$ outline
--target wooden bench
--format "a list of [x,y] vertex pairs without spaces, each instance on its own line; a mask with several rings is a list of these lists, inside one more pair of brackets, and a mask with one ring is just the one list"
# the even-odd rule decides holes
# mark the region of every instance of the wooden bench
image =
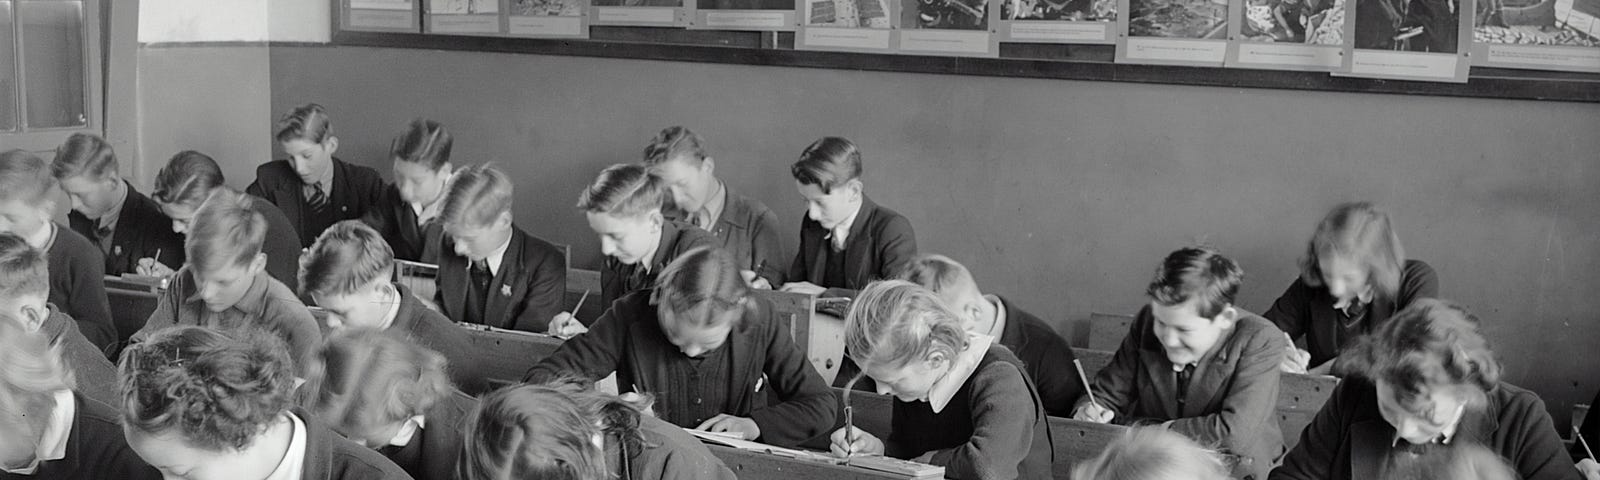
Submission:
[[1115,314],[1091,313],[1087,348],[1096,350],[1111,351],[1118,349],[1128,332],[1134,320],[1133,316]]
[[533,365],[552,354],[562,344],[559,338],[530,333],[501,330],[489,330],[484,327],[474,325],[464,326],[476,357],[468,363],[482,366],[482,371],[478,372],[491,385],[495,387],[518,383]]

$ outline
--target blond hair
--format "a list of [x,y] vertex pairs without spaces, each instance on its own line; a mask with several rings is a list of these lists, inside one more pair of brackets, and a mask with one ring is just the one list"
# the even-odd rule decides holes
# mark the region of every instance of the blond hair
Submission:
[[1071,478],[1085,480],[1225,480],[1231,477],[1227,463],[1220,453],[1207,449],[1187,438],[1162,428],[1148,427],[1130,429],[1111,443],[1096,457],[1078,464],[1073,469]]
[[222,267],[248,265],[260,254],[266,236],[267,222],[264,215],[254,207],[250,196],[227,188],[216,188],[195,212],[188,235],[185,240],[185,250],[189,263],[202,272],[210,272]]
[[1338,205],[1320,221],[1307,247],[1305,255],[1300,259],[1301,279],[1307,286],[1320,287],[1324,285],[1322,259],[1335,256],[1351,260],[1367,269],[1369,283],[1375,293],[1383,298],[1398,299],[1402,273],[1406,259],[1404,250],[1387,213],[1366,202],[1353,202]]
[[304,402],[310,410],[342,432],[362,437],[384,427],[424,413],[441,399],[449,395],[452,388],[446,373],[446,360],[443,355],[397,335],[373,328],[357,328],[338,332],[330,336],[310,362],[306,379],[308,397]]
[[854,361],[864,369],[874,364],[897,369],[914,361],[931,359],[935,354],[952,361],[958,353],[967,347],[967,336],[959,316],[942,300],[926,288],[901,280],[887,280],[870,283],[852,304],[846,318],[845,335],[846,350]]
[[514,189],[511,179],[497,168],[489,165],[479,165],[464,168],[455,173],[448,186],[439,215],[441,223],[448,229],[465,227],[479,227],[491,225],[498,217],[511,211],[514,194]]
[[320,234],[312,246],[300,258],[298,280],[302,293],[309,295],[342,295],[356,292],[378,280],[387,279],[392,275],[395,264],[393,250],[378,232],[359,220],[345,220],[334,224]]

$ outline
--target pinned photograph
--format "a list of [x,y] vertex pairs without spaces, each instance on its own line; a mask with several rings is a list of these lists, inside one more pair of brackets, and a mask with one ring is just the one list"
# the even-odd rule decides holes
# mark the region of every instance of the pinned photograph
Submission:
[[991,16],[994,9],[988,0],[901,0],[897,51],[915,54],[998,57],[998,41],[994,35]]
[[512,15],[527,16],[582,16],[586,5],[583,0],[512,0],[510,11]]
[[341,28],[352,30],[399,32],[415,33],[420,32],[417,3],[413,0],[345,0],[341,17]]
[[1118,18],[1121,34],[1115,59],[1119,62],[1201,66],[1222,66],[1227,53],[1230,13],[1229,0],[1123,0],[1121,11],[1125,11],[1125,18]]
[[511,0],[509,6],[508,33],[513,36],[537,38],[588,38],[587,17],[585,13],[589,4],[584,0]]
[[490,14],[499,13],[499,0],[430,0],[430,14],[457,15]]
[[795,48],[801,50],[852,51],[857,52],[885,52],[893,50],[893,38],[891,28],[895,13],[887,0],[802,0],[800,11],[802,25],[796,35]]
[[1001,2],[1001,19],[1006,20],[1067,21],[1111,22],[1116,20],[1117,2],[1113,0],[1008,0]]
[[1002,41],[1033,43],[1082,43],[1099,44],[1114,43],[1113,28],[1117,19],[1119,5],[1117,0],[997,0],[999,4],[999,33]]
[[1475,47],[1474,62],[1482,65],[1515,68],[1558,70],[1600,73],[1600,0],[1479,0],[1473,32]]
[[726,30],[781,31],[793,31],[798,23],[796,19],[797,0],[693,0],[692,4],[697,19],[689,26],[696,29]]
[[1469,66],[1466,56],[1473,18],[1473,1],[1467,0],[1347,0],[1345,29],[1347,42],[1341,68],[1335,73],[1344,75],[1429,81],[1466,82]]
[[890,28],[889,6],[885,0],[805,0],[805,17],[807,26],[815,26],[886,29]]
[[1234,19],[1230,36],[1236,42],[1230,48],[1227,65],[1231,67],[1316,71],[1332,71],[1340,67],[1345,15],[1345,0],[1238,0],[1233,9]]
[[989,9],[986,0],[903,0],[902,17],[902,25],[906,28],[962,30],[987,30]]
[[499,0],[427,0],[428,26],[428,33],[473,34],[497,34],[501,32],[499,10],[500,4]]

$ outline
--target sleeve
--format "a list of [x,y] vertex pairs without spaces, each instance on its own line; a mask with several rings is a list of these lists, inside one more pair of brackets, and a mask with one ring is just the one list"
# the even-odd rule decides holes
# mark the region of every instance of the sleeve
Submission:
[[824,432],[834,424],[836,417],[836,405],[833,393],[786,331],[774,326],[767,329],[766,355],[763,368],[770,386],[782,402],[768,406],[758,406],[749,413],[761,430],[763,442],[784,447],[793,447]]
[[1501,428],[1517,428],[1516,448],[1510,452],[1515,456],[1509,460],[1523,480],[1580,480],[1581,476],[1561,440],[1543,401],[1531,392],[1519,394],[1526,397],[1525,401],[1510,402],[1509,408],[1516,410],[1501,414],[1512,418],[1502,418]]
[[1220,411],[1211,414],[1177,419],[1171,423],[1170,429],[1206,445],[1219,445],[1229,447],[1234,454],[1249,455],[1258,435],[1282,435],[1279,431],[1268,428],[1268,419],[1274,418],[1281,377],[1278,370],[1284,348],[1285,339],[1278,335],[1276,329],[1262,328],[1246,340]]
[[1027,364],[1046,411],[1051,416],[1070,417],[1075,404],[1084,393],[1083,382],[1072,365],[1076,358],[1073,351],[1060,336],[1050,332],[1037,332],[1026,347],[1031,352],[1018,352],[1019,356],[1026,355]]
[[810,259],[806,257],[805,230],[806,219],[802,217],[799,233],[799,242],[797,250],[788,272],[784,279],[787,282],[805,281],[809,278],[808,269]]
[[876,279],[887,279],[894,278],[917,255],[917,246],[914,232],[909,220],[902,216],[896,215],[887,222],[879,241],[879,248],[880,268]]
[[618,270],[622,266],[619,262],[608,256],[602,259],[602,263],[600,271],[601,295],[600,299],[603,305],[612,305],[628,292],[624,291],[623,283]]
[[1032,450],[1033,430],[1038,421],[1038,406],[1034,403],[1021,371],[1014,365],[995,362],[973,376],[973,435],[968,442],[958,447],[932,452],[931,464],[945,466],[949,478],[1018,478],[1020,464]]
[[625,347],[626,326],[623,312],[618,312],[621,302],[617,302],[591,326],[588,332],[564,341],[553,354],[531,367],[522,380],[526,383],[541,383],[565,375],[575,375],[592,380],[602,379],[619,368]]
[[777,216],[768,209],[763,209],[751,229],[752,247],[752,267],[757,269],[757,275],[768,280],[769,284],[775,287],[781,286],[785,280],[785,276],[780,265],[784,258],[781,238],[779,233]]
[[184,272],[180,270],[178,274],[174,274],[174,279],[168,289],[162,291],[158,298],[156,307],[141,329],[130,336],[129,343],[139,343],[153,333],[176,324],[180,301],[178,297],[184,289],[183,284]]
[[1335,462],[1342,461],[1337,453],[1346,441],[1349,414],[1347,410],[1353,408],[1353,396],[1362,393],[1362,389],[1353,389],[1350,382],[1342,382],[1334,391],[1325,405],[1319,410],[1310,423],[1301,433],[1299,442],[1284,458],[1282,464],[1270,473],[1268,480],[1324,480],[1330,478]]
[[[1130,329],[1109,364],[1096,374],[1092,387],[1095,401],[1119,416],[1128,416],[1137,397],[1137,374],[1140,367],[1140,353],[1139,342],[1142,337],[1142,332],[1147,329],[1150,322],[1147,307],[1136,316],[1136,320],[1130,324]],[[1077,403],[1081,405],[1092,400],[1085,394]]]
[[[690,448],[676,447],[674,452],[665,455],[661,462],[659,480],[737,480],[737,478],[722,460],[712,454],[708,451],[700,452]],[[659,446],[653,448],[666,448]]]
[[1426,298],[1438,298],[1439,292],[1439,282],[1437,274],[1428,264],[1419,261],[1415,261],[1407,265],[1399,294],[1400,298],[1396,308],[1401,309],[1419,299]]
[[392,245],[394,241],[392,231],[396,222],[392,214],[392,209],[386,208],[395,197],[392,187],[383,189],[381,195],[377,198],[376,202],[367,208],[360,220],[377,232]]
[[276,205],[278,201],[260,184],[260,170],[258,167],[257,174],[257,179],[253,180],[246,188],[246,193],[252,195],[265,199]]
[[512,325],[517,330],[541,333],[547,331],[550,320],[562,311],[567,280],[564,258],[558,250],[552,250],[539,264],[528,278],[527,291],[523,297],[520,312]]
[[1307,332],[1305,326],[1309,319],[1309,306],[1311,295],[1311,287],[1307,286],[1302,280],[1296,279],[1262,316],[1267,319],[1292,338],[1298,338]]
[[297,300],[269,300],[279,304],[268,314],[276,317],[276,321],[283,330],[283,334],[291,350],[291,354],[296,361],[297,371],[304,378],[317,350],[322,345],[322,333],[316,321],[302,303]]
[[82,256],[73,260],[69,267],[73,270],[70,274],[71,285],[66,293],[70,298],[67,314],[78,321],[81,330],[88,340],[103,351],[107,351],[108,346],[118,341],[118,335],[112,321],[109,303],[104,284],[104,261],[95,250],[92,255]]

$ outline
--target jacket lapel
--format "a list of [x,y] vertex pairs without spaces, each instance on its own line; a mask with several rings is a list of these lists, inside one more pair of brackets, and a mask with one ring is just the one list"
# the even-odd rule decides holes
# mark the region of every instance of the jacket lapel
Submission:
[[[752,303],[751,307],[745,313],[737,326],[730,331],[727,348],[730,348],[731,374],[728,387],[729,399],[735,401],[733,406],[735,412],[754,410],[755,405],[751,404],[753,396],[743,394],[742,389],[755,387],[752,378],[762,372],[750,372],[752,366],[759,366],[763,363],[757,356],[755,341],[751,336],[760,327],[755,323],[763,321],[766,311],[762,302],[758,300]],[[755,300],[759,297],[749,297]]]
[[513,328],[516,322],[508,316],[508,307],[515,295],[523,273],[521,266],[526,237],[520,230],[513,228],[508,247],[502,258],[499,269],[490,284],[485,310],[486,323],[495,322],[502,328]]
[[874,239],[867,237],[867,225],[874,221],[877,211],[877,205],[863,194],[862,204],[860,210],[851,227],[845,251],[844,274],[845,281],[856,283],[855,288],[864,288],[867,282],[873,278],[877,273],[869,263],[873,248]]
[[1152,397],[1143,397],[1159,402],[1164,418],[1172,419],[1181,418],[1177,409],[1176,394],[1176,376],[1166,355],[1159,345],[1153,341],[1152,333],[1146,328],[1141,334],[1145,340],[1141,344],[1139,359],[1141,367],[1145,372],[1151,387],[1156,394]]
[[448,316],[453,316],[452,321],[458,321],[464,317],[465,307],[465,297],[467,289],[466,259],[456,254],[451,240],[443,239],[449,245],[442,245],[439,261],[438,280],[438,291],[443,301],[442,307]]
[[1196,371],[1192,375],[1185,401],[1186,412],[1180,412],[1180,417],[1199,416],[1201,411],[1207,411],[1232,375],[1238,356],[1234,349],[1237,345],[1235,336],[1240,334],[1236,325],[1228,334],[1229,336],[1197,363]]

